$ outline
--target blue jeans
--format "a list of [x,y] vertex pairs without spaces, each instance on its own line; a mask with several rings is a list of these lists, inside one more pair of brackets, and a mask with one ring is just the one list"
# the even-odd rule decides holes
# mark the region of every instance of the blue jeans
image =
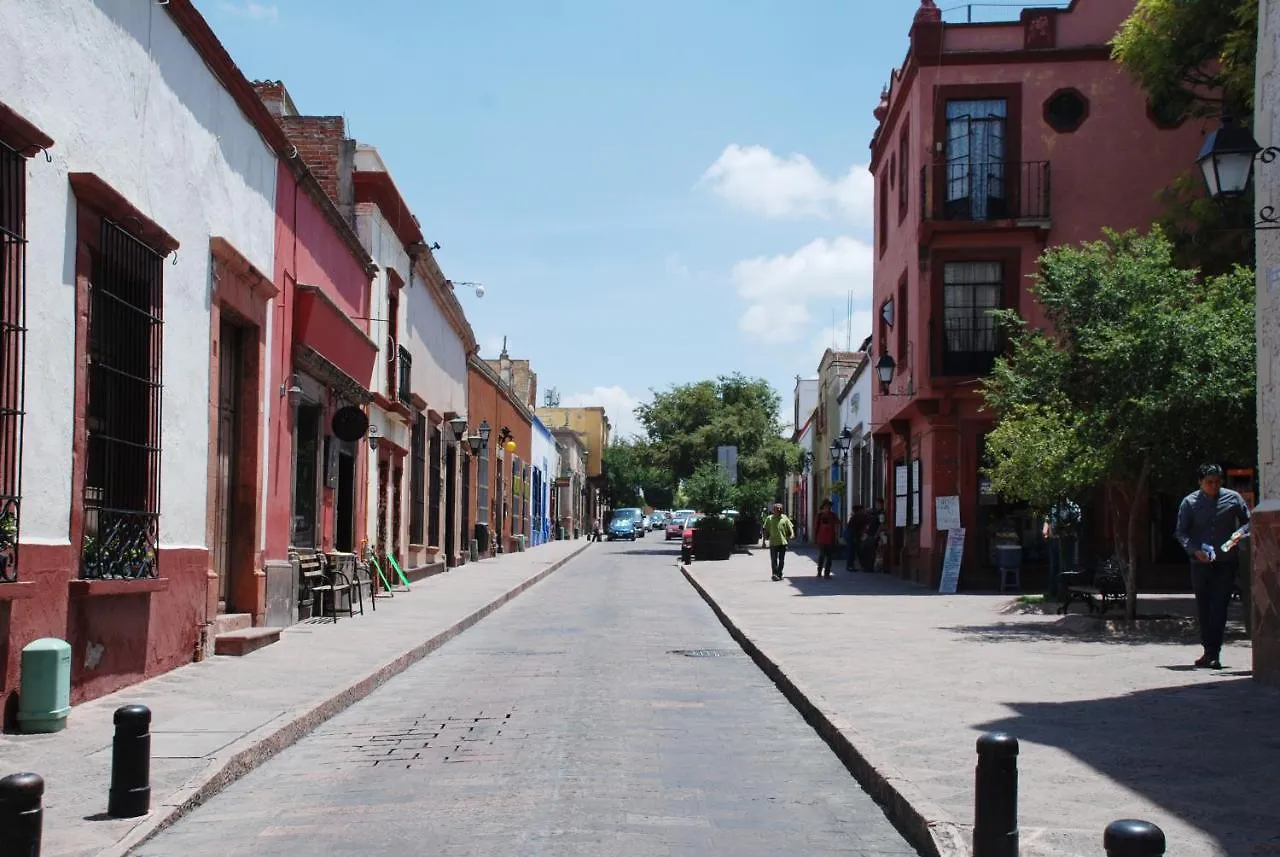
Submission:
[[1192,585],[1196,600],[1201,637],[1205,655],[1213,659],[1218,659],[1224,640],[1228,610],[1239,571],[1239,561],[1206,563],[1191,562]]

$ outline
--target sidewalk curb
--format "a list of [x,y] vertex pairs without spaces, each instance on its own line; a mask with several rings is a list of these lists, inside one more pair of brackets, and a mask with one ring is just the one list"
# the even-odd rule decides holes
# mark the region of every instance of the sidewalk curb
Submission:
[[841,717],[824,708],[821,696],[790,676],[761,650],[744,630],[722,608],[684,565],[677,563],[679,570],[707,604],[733,638],[755,663],[778,687],[797,710],[824,740],[857,781],[885,811],[887,817],[907,838],[909,842],[927,857],[971,857],[964,834],[965,826],[958,823],[941,808],[926,798],[921,791],[895,768],[868,758],[866,744],[855,728]]
[[174,792],[158,800],[149,816],[114,844],[98,851],[94,857],[123,857],[240,778],[304,737],[327,720],[368,696],[381,686],[552,574],[583,553],[591,543],[586,544],[515,586],[438,634],[422,642],[354,682],[318,701],[314,701],[284,713],[273,721],[250,733],[210,760],[208,767]]

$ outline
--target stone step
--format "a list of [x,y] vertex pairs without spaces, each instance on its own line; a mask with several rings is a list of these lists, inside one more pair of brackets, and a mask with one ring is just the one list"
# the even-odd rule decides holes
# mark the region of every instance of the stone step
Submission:
[[281,628],[256,627],[240,629],[217,635],[215,639],[215,655],[240,656],[245,655],[278,641],[282,630]]
[[215,637],[227,633],[252,627],[252,615],[248,613],[229,613],[217,615],[213,623],[212,632]]

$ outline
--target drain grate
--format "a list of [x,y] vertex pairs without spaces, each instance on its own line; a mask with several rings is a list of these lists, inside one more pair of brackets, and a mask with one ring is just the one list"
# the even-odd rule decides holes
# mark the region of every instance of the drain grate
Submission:
[[668,654],[678,655],[686,657],[697,658],[708,658],[729,657],[741,654],[739,651],[727,649],[690,649],[688,650],[670,650]]

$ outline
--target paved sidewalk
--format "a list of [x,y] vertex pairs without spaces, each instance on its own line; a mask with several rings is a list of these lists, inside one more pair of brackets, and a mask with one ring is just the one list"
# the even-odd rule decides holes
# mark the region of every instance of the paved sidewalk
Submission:
[[723,562],[692,563],[685,572],[754,656],[801,708],[925,854],[964,855],[970,850],[976,739],[985,730],[1007,731],[1021,740],[1019,814],[1023,857],[1102,854],[1102,830],[1116,818],[1141,818],[1158,824],[1166,833],[1170,855],[1280,855],[1280,741],[1277,734],[1280,695],[1249,680],[1250,652],[1247,642],[1229,643],[1222,656],[1227,669],[1213,673],[1189,668],[1200,647],[1186,642],[1079,633],[1080,621],[1010,610],[1010,595],[938,595],[886,576],[836,571],[831,580],[817,579],[812,557],[790,554],[785,582],[770,582],[767,555],[758,551]]
[[[482,561],[413,584],[411,592],[379,599],[375,610],[334,624],[297,624],[285,630],[279,642],[244,657],[213,657],[75,707],[66,730],[52,735],[0,735],[0,774],[34,770],[46,780],[43,857],[116,857],[238,777],[372,691],[589,547],[585,540],[569,540]],[[105,818],[115,708],[130,703],[142,703],[152,708],[152,814],[141,819],[117,820]]]

